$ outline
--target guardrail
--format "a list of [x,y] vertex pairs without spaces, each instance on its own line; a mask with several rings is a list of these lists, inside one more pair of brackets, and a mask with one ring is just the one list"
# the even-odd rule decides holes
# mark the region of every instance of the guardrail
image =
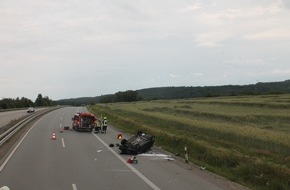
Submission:
[[60,108],[62,107],[56,107],[49,109],[40,111],[33,114],[27,117],[16,124],[10,128],[2,134],[0,136],[0,146],[1,146],[9,139],[18,131],[23,127],[29,123],[36,118],[47,113]]

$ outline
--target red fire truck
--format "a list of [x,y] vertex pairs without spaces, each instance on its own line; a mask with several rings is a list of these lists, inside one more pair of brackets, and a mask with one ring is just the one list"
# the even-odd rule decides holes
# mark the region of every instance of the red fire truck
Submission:
[[72,117],[73,122],[72,124],[72,128],[77,131],[89,131],[91,132],[95,126],[96,117],[92,114],[88,112],[82,112],[75,114],[73,118]]

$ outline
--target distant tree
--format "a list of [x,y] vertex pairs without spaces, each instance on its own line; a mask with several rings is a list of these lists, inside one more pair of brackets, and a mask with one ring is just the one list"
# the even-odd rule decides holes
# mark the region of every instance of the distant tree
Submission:
[[44,96],[46,97],[43,97],[43,106],[51,106],[51,101],[48,96]]
[[20,100],[22,107],[29,107],[34,105],[34,104],[30,99],[23,97],[20,99]]
[[3,109],[19,108],[33,106],[33,102],[31,100],[24,97],[23,96],[20,100],[19,97],[15,98],[17,99],[5,98],[1,100],[0,101],[0,108]]
[[38,94],[38,95],[35,101],[35,106],[43,106],[43,99],[42,94]]
[[123,92],[119,92],[115,93],[115,102],[130,102],[139,100],[137,98],[137,92],[135,91],[130,90]]
[[13,99],[9,98],[6,98],[2,99],[0,104],[2,108],[2,109],[6,109],[15,108],[15,101]]
[[38,95],[35,101],[35,106],[52,106],[54,104],[52,100],[50,100],[48,96],[43,97],[42,94],[38,94]]
[[173,99],[195,98],[198,97],[210,97],[227,96],[250,95],[275,94],[290,93],[290,80],[285,80],[287,81],[281,82],[260,83],[248,85],[227,85],[221,86],[187,87],[183,86],[179,87],[157,87],[144,89],[133,91],[118,92],[114,94],[105,95],[99,96],[92,98],[86,98],[66,99],[57,101],[57,104],[62,105],[76,105],[87,104],[92,101],[96,103],[98,102],[103,103],[107,103],[119,101],[135,101],[144,100]]
[[114,101],[115,95],[104,95],[103,97],[102,95],[99,101],[101,103],[110,103]]

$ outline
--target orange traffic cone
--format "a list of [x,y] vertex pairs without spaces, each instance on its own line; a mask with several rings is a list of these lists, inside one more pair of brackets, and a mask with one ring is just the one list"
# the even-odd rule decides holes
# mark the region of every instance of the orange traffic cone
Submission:
[[132,157],[129,157],[127,161],[127,163],[132,163],[133,161]]
[[54,132],[52,135],[52,139],[51,137],[52,140],[56,140],[56,136]]
[[134,156],[132,156],[128,158],[127,163],[133,164],[137,164],[138,162],[137,158]]

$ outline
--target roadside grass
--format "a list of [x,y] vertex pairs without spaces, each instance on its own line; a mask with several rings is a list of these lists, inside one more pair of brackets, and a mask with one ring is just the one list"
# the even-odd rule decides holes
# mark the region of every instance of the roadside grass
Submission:
[[188,147],[190,161],[205,167],[209,170],[224,176],[231,180],[238,182],[257,190],[290,189],[290,95],[268,95],[266,96],[251,96],[206,98],[175,100],[161,100],[142,102],[126,103],[98,104],[90,107],[91,112],[99,116],[102,114],[107,116],[112,124],[129,133],[134,133],[139,130],[156,135],[156,145],[161,147],[173,153],[183,155],[184,145]]

